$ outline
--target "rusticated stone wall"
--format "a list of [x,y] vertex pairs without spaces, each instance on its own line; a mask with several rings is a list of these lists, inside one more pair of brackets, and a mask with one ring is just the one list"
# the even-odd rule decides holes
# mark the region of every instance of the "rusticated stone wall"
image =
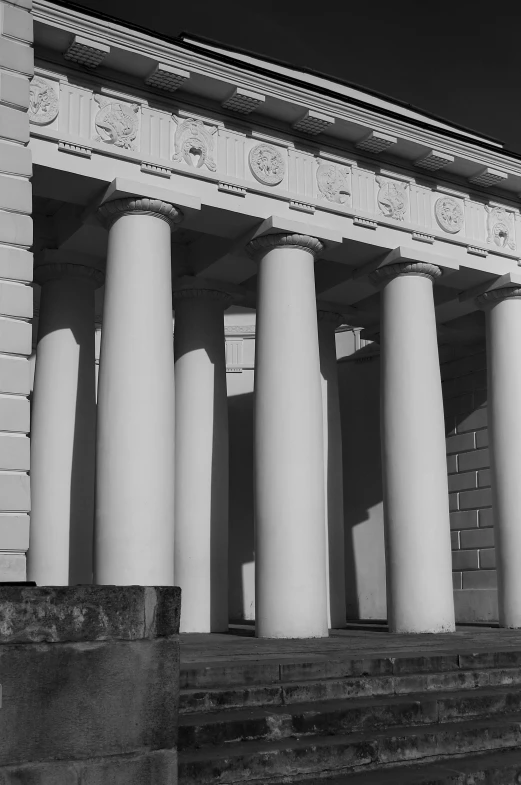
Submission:
[[174,785],[177,781],[177,756],[176,751],[179,678],[179,641],[180,589],[175,587],[99,586],[53,587],[0,586],[0,679],[3,691],[0,713],[0,785],[157,785]]
[[32,245],[32,190],[30,180],[32,172],[31,153],[27,146],[29,142],[29,80],[33,73],[33,22],[31,12],[31,0],[0,0],[0,580],[25,580],[25,555],[28,545],[30,498],[29,489],[29,392],[30,378],[28,357],[31,353],[32,279],[32,254],[28,251]]
[[486,348],[484,342],[442,349],[441,353],[445,416],[452,547],[456,614],[459,621],[497,620],[497,603],[493,516],[487,422],[487,391]]

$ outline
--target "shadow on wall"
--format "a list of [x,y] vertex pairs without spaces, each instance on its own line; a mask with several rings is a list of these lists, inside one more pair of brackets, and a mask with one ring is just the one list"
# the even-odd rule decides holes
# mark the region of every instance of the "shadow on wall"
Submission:
[[255,615],[254,600],[254,523],[253,500],[253,392],[234,393],[228,397],[229,435],[230,493],[229,502],[229,616],[231,620],[253,620]]
[[345,566],[346,580],[346,610],[348,619],[387,619],[383,509],[380,446],[380,359],[373,349],[366,347],[338,360],[340,405],[343,449]]

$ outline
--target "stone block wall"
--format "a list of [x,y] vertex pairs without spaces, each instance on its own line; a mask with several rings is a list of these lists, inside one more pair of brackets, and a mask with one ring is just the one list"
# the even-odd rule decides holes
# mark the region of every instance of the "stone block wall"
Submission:
[[0,681],[3,689],[0,716],[0,782],[4,785],[173,785],[177,782],[177,727],[179,684],[179,643],[180,589],[175,587],[105,586],[51,587],[4,586],[0,588]]
[[457,619],[461,621],[484,621],[497,619],[497,605],[493,518],[487,423],[486,349],[484,342],[469,345],[441,349],[440,354],[446,425],[446,437],[455,602]]
[[30,499],[29,484],[29,408],[31,336],[32,298],[32,224],[31,153],[27,146],[29,142],[29,84],[33,69],[31,0],[0,0],[0,581],[25,580],[25,553],[28,547]]

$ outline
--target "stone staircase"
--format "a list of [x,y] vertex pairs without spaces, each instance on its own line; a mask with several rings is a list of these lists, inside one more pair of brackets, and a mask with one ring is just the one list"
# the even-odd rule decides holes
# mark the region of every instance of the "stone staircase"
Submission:
[[331,785],[409,784],[442,785],[519,785],[521,781],[521,650],[481,653],[335,659],[311,661],[277,659],[182,664],[179,741],[179,785],[210,785],[312,783],[327,781]]

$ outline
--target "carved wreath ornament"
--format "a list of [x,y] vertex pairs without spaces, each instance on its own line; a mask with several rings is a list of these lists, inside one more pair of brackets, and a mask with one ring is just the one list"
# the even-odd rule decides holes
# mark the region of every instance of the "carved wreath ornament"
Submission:
[[491,207],[487,204],[485,208],[487,212],[487,241],[493,243],[499,247],[515,250],[514,231],[514,217],[512,213],[500,207]]
[[404,220],[407,207],[407,191],[408,183],[399,181],[394,181],[378,176],[375,181],[381,186],[377,198],[378,204],[383,215],[398,220]]
[[216,164],[213,157],[213,148],[214,142],[213,137],[217,129],[215,127],[209,128],[205,127],[203,121],[196,119],[187,119],[180,123],[177,128],[174,143],[175,151],[172,159],[179,162],[183,160],[190,166],[198,168],[205,166],[212,172],[216,171]]
[[252,148],[249,154],[249,160],[250,168],[255,178],[260,182],[267,185],[277,185],[283,180],[285,173],[285,162],[280,152],[273,146],[266,144],[259,144]]
[[440,197],[435,204],[435,216],[438,223],[442,229],[448,233],[453,234],[457,233],[462,229],[464,220],[464,214],[460,203],[452,197]]
[[347,186],[347,174],[343,168],[330,164],[321,164],[317,170],[317,183],[319,191],[328,201],[340,204],[344,204],[351,193]]
[[39,77],[34,77],[30,84],[30,95],[28,113],[30,122],[39,125],[45,125],[50,123],[57,117],[59,110],[58,98],[53,88],[49,84]]
[[96,129],[99,135],[97,141],[102,141],[109,144],[126,149],[134,150],[138,131],[138,117],[139,105],[122,103],[107,97],[95,96],[95,100],[99,103],[100,108],[94,120]]

